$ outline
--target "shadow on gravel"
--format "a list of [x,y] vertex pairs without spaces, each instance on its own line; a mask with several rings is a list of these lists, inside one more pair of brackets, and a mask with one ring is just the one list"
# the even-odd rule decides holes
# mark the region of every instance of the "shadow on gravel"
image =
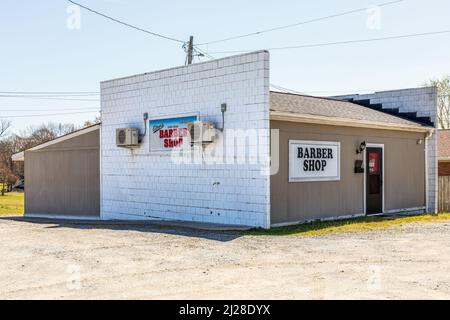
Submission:
[[169,222],[149,221],[132,223],[128,223],[111,221],[79,221],[57,220],[34,218],[28,218],[21,216],[2,216],[0,220],[5,220],[30,223],[44,225],[43,227],[49,229],[68,228],[86,230],[100,230],[123,231],[131,231],[147,233],[157,233],[190,237],[206,239],[216,241],[226,242],[234,240],[242,236],[242,232],[238,230],[222,230],[217,226],[212,225],[208,230],[208,225],[200,225],[196,228],[196,224],[188,224],[188,226],[178,225],[174,225]]

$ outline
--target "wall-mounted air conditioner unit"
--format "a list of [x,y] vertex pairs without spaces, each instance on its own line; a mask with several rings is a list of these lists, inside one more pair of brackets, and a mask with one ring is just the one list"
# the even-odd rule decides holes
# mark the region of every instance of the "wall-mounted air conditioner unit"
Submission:
[[118,128],[120,129],[116,129],[116,145],[119,147],[134,147],[139,145],[139,131],[138,129],[130,128]]
[[213,142],[216,135],[215,128],[214,124],[212,122],[208,122],[196,121],[197,122],[188,123],[188,128],[190,135],[192,144],[200,143],[204,144]]

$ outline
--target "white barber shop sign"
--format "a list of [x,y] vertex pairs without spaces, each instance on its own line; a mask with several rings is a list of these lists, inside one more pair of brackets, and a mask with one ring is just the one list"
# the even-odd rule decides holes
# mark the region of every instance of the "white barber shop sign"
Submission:
[[335,181],[340,180],[340,142],[316,141],[290,140],[289,143],[289,182],[320,181]]

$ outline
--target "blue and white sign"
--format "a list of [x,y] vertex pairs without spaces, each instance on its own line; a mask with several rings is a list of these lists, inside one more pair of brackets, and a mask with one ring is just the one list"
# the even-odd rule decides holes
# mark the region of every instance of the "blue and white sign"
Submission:
[[190,144],[190,137],[187,126],[189,122],[194,122],[198,120],[198,116],[185,116],[183,117],[178,117],[159,119],[153,119],[149,121],[150,151],[168,151],[184,147]]

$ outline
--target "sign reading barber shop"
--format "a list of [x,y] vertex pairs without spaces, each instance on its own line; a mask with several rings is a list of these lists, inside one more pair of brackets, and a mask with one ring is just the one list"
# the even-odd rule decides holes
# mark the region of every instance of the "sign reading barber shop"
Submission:
[[154,119],[149,121],[150,151],[168,151],[181,148],[190,142],[190,137],[187,126],[189,122],[194,122],[198,120],[198,116],[186,116],[182,117],[159,119]]
[[289,143],[289,182],[318,181],[335,181],[340,180],[340,142],[316,141],[290,140]]

